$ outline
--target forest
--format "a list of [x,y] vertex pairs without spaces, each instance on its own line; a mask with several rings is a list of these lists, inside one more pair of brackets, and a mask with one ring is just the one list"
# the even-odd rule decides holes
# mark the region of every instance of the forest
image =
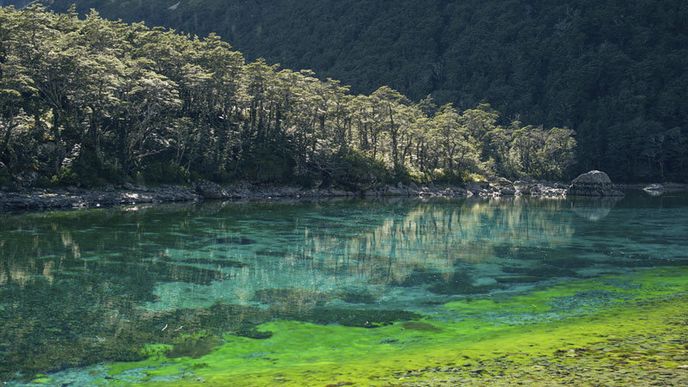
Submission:
[[319,80],[312,71],[284,69],[260,59],[249,62],[215,33],[202,38],[157,27],[106,20],[93,11],[82,17],[74,8],[65,13],[54,13],[37,4],[18,10],[11,7],[0,8],[0,183],[39,186],[73,185],[90,186],[134,181],[141,184],[184,183],[205,179],[221,182],[246,181],[254,183],[295,184],[306,186],[338,186],[355,189],[396,181],[456,182],[492,176],[554,180],[567,176],[575,164],[576,135],[570,128],[527,125],[516,119],[507,121],[485,101],[463,111],[449,103],[438,106],[430,96],[415,102],[386,85],[369,94],[353,94],[348,87],[333,79]]
[[[216,32],[253,61],[260,57],[291,69],[312,68],[320,79],[333,78],[352,86],[352,92],[370,94],[385,84],[418,102],[429,94],[441,105],[451,102],[459,110],[472,109],[487,100],[502,114],[497,124],[508,126],[514,119],[528,124],[570,128],[576,131],[578,162],[572,173],[596,169],[607,171],[615,181],[688,181],[688,80],[688,3],[682,0],[551,0],[369,0],[130,0],[114,1],[92,0],[50,0],[51,9],[65,12],[73,2],[82,14],[94,7],[107,18],[146,22],[201,36]],[[26,0],[0,0],[0,4],[25,5]]]

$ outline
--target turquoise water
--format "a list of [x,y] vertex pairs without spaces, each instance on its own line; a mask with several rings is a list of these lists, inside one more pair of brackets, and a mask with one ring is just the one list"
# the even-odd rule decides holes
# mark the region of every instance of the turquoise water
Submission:
[[[374,327],[424,316],[443,322],[458,318],[440,306],[450,301],[522,293],[574,279],[593,278],[655,267],[688,267],[688,195],[672,195],[656,198],[632,194],[621,201],[512,199],[490,200],[412,200],[186,204],[77,211],[4,215],[0,227],[0,381],[26,382],[48,372],[73,381],[112,362],[143,360],[143,346],[201,332],[210,338],[187,348],[179,346],[166,355],[200,357],[217,347],[225,334],[265,340],[269,334],[255,328],[269,321],[282,320],[361,327]],[[590,293],[575,302],[604,302],[604,294]]]

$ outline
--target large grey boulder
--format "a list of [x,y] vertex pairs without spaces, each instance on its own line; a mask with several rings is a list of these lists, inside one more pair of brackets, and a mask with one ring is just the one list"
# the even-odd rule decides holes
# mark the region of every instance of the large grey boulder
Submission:
[[621,197],[625,195],[622,192],[616,189],[608,175],[602,171],[594,170],[583,174],[574,179],[566,192],[567,196],[598,197]]

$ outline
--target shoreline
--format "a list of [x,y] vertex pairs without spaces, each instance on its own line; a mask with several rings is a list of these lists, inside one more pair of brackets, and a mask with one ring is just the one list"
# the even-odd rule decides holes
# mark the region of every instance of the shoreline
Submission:
[[301,200],[344,198],[405,197],[467,197],[473,195],[469,191],[456,187],[447,187],[430,189],[426,188],[417,191],[386,188],[356,192],[337,189],[308,189],[284,186],[276,187],[264,187],[248,185],[241,185],[222,187],[212,183],[205,182],[194,186],[169,185],[153,187],[127,185],[120,187],[107,187],[100,189],[65,188],[47,189],[36,189],[20,192],[0,191],[0,213],[19,212],[37,212],[55,210],[66,210],[96,208],[105,208],[121,206],[146,204],[181,203],[216,201],[264,201],[284,199]]
[[155,187],[126,184],[119,187],[109,186],[97,189],[73,188],[35,189],[18,192],[0,190],[0,213],[17,212],[33,212],[95,208],[104,208],[131,205],[215,201],[264,201],[284,199],[299,200],[346,198],[371,198],[394,197],[421,198],[453,198],[513,196],[519,192],[494,186],[488,183],[471,183],[464,185],[437,185],[419,186],[412,184],[407,186],[400,184],[383,186],[365,190],[353,191],[341,189],[308,189],[290,186],[260,186],[248,184],[221,186],[215,183],[204,181],[191,186],[165,185]]
[[[419,186],[415,184],[403,185],[388,185],[366,190],[352,191],[340,189],[310,189],[286,186],[260,186],[245,184],[223,186],[205,181],[190,186],[164,185],[155,187],[126,184],[119,187],[109,186],[97,189],[72,188],[36,189],[18,192],[0,190],[0,213],[33,212],[95,208],[104,208],[131,205],[215,201],[256,201],[285,199],[302,200],[341,198],[369,198],[400,197],[426,199],[431,198],[462,198],[477,197],[486,199],[501,197],[516,197],[521,196],[545,198],[566,198],[566,185],[562,183],[523,183],[503,184],[503,180],[490,183],[468,183],[460,185],[435,185]],[[664,183],[662,191],[645,191],[648,195],[656,196],[665,193],[688,192],[688,184]],[[627,191],[643,191],[647,184],[616,184],[617,189]]]

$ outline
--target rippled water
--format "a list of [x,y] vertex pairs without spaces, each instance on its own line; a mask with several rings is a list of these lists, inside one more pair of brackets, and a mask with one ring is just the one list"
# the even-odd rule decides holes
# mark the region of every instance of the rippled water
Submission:
[[620,201],[511,199],[493,200],[433,200],[341,201],[285,203],[244,203],[160,206],[32,214],[3,215],[0,230],[0,380],[32,380],[38,374],[91,367],[111,362],[141,360],[144,345],[172,339],[177,335],[216,332],[188,348],[176,346],[167,356],[203,356],[219,344],[220,333],[264,339],[257,325],[278,320],[370,327],[427,316],[441,321],[455,318],[440,306],[451,301],[491,295],[515,294],[577,278],[590,278],[658,266],[688,267],[688,195],[673,195],[656,198],[633,195]]

